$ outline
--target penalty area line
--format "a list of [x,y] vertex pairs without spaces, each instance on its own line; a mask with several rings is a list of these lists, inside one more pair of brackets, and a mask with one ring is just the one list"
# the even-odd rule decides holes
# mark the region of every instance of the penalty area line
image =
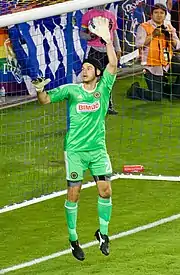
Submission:
[[[123,237],[137,233],[145,230],[150,229],[169,222],[176,220],[180,218],[180,212],[179,214],[173,215],[166,218],[163,218],[154,222],[141,226],[137,227],[127,231],[121,232],[118,234],[110,236],[109,239],[112,240],[118,239]],[[32,266],[36,264],[44,262],[67,254],[71,253],[71,250],[69,249],[65,249],[67,250],[60,251],[56,253],[54,253],[50,255],[35,259],[31,261],[23,263],[16,265],[3,269],[0,270],[0,274],[5,274],[9,272],[21,269]],[[88,248],[98,244],[98,242],[97,241],[93,241],[82,245],[82,248]]]

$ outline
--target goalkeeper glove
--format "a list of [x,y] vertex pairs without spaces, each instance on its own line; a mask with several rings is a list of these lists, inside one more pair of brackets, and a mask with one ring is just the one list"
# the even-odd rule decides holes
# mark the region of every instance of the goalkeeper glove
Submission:
[[43,92],[44,90],[44,86],[45,86],[52,80],[48,78],[47,79],[43,78],[37,78],[37,79],[32,81],[32,83],[34,86],[36,90],[36,92]]
[[109,28],[109,20],[107,18],[99,16],[100,17],[97,17],[93,18],[89,24],[89,26],[88,27],[90,32],[93,33],[98,36],[102,38],[102,40],[103,40],[107,43],[109,43],[111,40]]

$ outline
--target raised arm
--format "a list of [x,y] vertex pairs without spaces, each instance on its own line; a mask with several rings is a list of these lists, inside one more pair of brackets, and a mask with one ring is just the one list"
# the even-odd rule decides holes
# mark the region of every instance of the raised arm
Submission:
[[49,95],[44,91],[44,86],[48,84],[50,81],[50,79],[38,79],[34,81],[32,81],[32,83],[34,86],[36,90],[39,103],[44,105],[45,104],[49,104],[51,102],[50,99]]
[[114,48],[112,41],[110,40],[111,41],[107,41],[106,44],[107,53],[109,62],[107,65],[106,69],[107,69],[109,73],[114,74],[118,73],[117,72],[117,58]]
[[117,59],[114,47],[112,42],[111,39],[109,28],[109,20],[106,18],[99,16],[101,17],[95,17],[92,23],[89,27],[89,30],[93,33],[102,38],[103,43],[107,44],[106,45],[107,54],[109,62],[106,68],[107,68],[108,72],[112,74],[116,74],[117,70]]
[[119,60],[121,56],[121,49],[119,39],[117,32],[117,30],[115,30],[113,34],[113,43],[116,53],[117,59]]

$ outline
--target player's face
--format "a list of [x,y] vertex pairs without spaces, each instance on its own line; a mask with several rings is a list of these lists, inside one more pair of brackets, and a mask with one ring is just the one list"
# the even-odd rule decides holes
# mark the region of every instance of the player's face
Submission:
[[92,64],[88,63],[84,63],[82,67],[82,73],[83,83],[89,83],[95,80],[96,78],[95,72],[95,68]]
[[165,11],[164,11],[161,9],[157,9],[153,11],[152,17],[153,21],[157,24],[163,24],[164,21],[166,16]]

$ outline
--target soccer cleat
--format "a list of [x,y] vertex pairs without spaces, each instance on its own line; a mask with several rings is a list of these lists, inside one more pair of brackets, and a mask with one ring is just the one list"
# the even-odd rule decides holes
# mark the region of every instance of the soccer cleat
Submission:
[[77,259],[81,261],[83,261],[85,258],[84,252],[83,251],[79,244],[78,240],[76,241],[70,241],[71,245],[71,248],[73,256]]
[[107,235],[101,233],[99,229],[95,232],[95,236],[98,241],[99,241],[100,245],[100,249],[104,255],[108,256],[109,254],[109,239]]

